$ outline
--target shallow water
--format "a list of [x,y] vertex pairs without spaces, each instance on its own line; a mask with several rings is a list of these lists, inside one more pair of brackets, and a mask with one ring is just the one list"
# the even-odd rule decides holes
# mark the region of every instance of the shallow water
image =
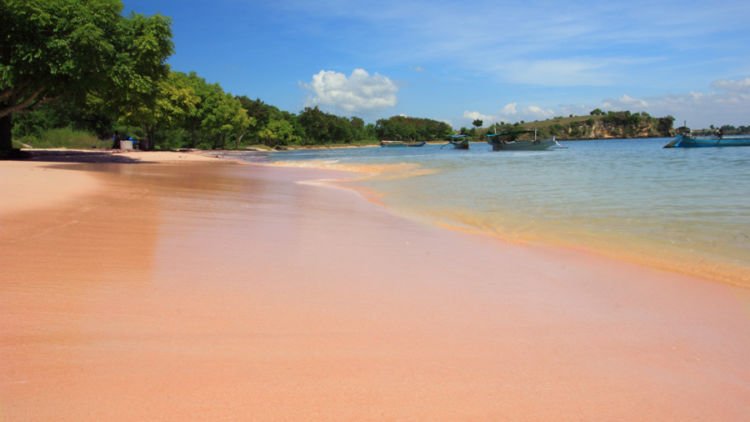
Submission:
[[472,143],[470,151],[460,151],[438,145],[429,145],[419,148],[366,148],[283,152],[269,155],[270,161],[362,171],[370,176],[358,182],[379,194],[384,205],[410,217],[491,234],[511,241],[536,242],[574,247],[640,261],[665,268],[709,277],[736,284],[750,285],[750,148],[662,149],[668,139],[562,141],[563,149],[537,152],[492,152],[488,144]]

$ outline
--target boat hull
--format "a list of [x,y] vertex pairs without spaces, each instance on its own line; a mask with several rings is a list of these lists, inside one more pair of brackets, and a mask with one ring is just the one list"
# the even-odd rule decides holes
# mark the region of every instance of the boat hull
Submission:
[[420,147],[425,146],[426,142],[414,142],[392,141],[381,141],[380,144],[381,147]]
[[454,149],[467,150],[469,149],[469,142],[467,141],[460,141],[458,142],[451,142],[452,146],[453,144]]
[[666,148],[692,148],[715,147],[750,146],[750,138],[720,138],[716,137],[706,138],[699,138],[683,135],[679,135],[672,141],[663,147]]
[[535,151],[546,150],[559,144],[554,140],[538,140],[536,141],[516,141],[506,142],[498,141],[490,142],[492,146],[493,151]]
[[381,147],[389,147],[387,148],[394,147],[404,147],[406,146],[404,142],[398,141],[381,141],[380,144]]

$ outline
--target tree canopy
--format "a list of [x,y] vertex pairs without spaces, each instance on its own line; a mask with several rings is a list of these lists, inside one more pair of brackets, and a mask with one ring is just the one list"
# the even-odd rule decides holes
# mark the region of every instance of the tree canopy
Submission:
[[393,116],[387,119],[381,119],[376,122],[375,130],[378,136],[382,139],[406,140],[427,141],[437,139],[443,139],[452,133],[452,127],[446,123],[424,118],[417,118],[402,116]]
[[117,104],[152,102],[160,80],[167,75],[166,60],[173,51],[169,18],[157,15],[149,17],[137,14],[122,16],[122,3],[118,0],[0,0],[0,117],[3,121],[0,132],[0,150],[10,149],[11,114],[45,103],[63,98],[69,101],[85,102],[89,95],[116,99]]

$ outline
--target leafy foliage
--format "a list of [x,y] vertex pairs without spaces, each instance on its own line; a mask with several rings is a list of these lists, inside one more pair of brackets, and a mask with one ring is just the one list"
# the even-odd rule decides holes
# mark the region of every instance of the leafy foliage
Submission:
[[27,136],[19,139],[20,143],[28,145],[35,148],[42,148],[61,147],[74,149],[107,148],[111,147],[111,141],[102,141],[90,132],[77,130],[67,127],[53,129],[42,132],[39,136]]
[[[4,119],[3,127],[10,126],[10,118],[13,113],[37,106],[42,103],[60,99],[83,108],[92,107],[95,114],[107,114],[117,107],[132,113],[136,109],[151,105],[154,100],[159,81],[167,75],[166,58],[173,52],[169,19],[158,15],[150,17],[134,14],[126,18],[121,15],[123,6],[120,0],[0,0],[0,50],[0,119]],[[4,131],[0,136],[0,150],[11,148],[10,133]],[[103,101],[113,97],[115,102]]]
[[452,128],[446,123],[424,118],[415,118],[403,116],[393,116],[387,119],[381,119],[376,122],[375,130],[378,136],[382,139],[406,140],[427,141],[437,139],[443,139],[452,133]]
[[0,109],[0,117],[32,106],[45,99],[65,95],[77,95],[107,81],[108,71],[114,61],[117,49],[118,32],[110,29],[120,27],[122,4],[114,0],[2,0],[3,12],[0,16],[0,36],[2,51],[0,58],[0,98],[3,103]]
[[[591,112],[588,116],[556,117],[547,120],[531,122],[519,122],[511,125],[515,128],[522,130],[536,130],[538,137],[546,138],[554,136],[560,139],[626,138],[639,137],[665,137],[672,136],[674,118],[670,116],[655,118],[644,112],[616,111],[605,112],[597,109]],[[501,131],[510,125],[502,124],[490,126],[494,130]]]

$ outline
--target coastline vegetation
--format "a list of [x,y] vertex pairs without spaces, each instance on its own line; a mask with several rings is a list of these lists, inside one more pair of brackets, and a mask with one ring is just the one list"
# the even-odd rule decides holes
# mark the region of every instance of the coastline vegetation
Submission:
[[520,131],[537,131],[538,138],[546,138],[555,137],[560,140],[571,140],[625,138],[668,137],[674,136],[673,124],[675,119],[671,116],[661,117],[653,117],[644,112],[616,111],[605,112],[599,109],[594,109],[588,116],[579,116],[571,115],[567,117],[559,116],[548,119],[530,122],[502,123],[496,123],[484,129],[462,129],[462,133],[483,137],[485,134]]
[[112,140],[103,140],[87,131],[76,130],[69,127],[64,127],[60,128],[54,128],[42,131],[38,136],[25,137],[13,141],[18,143],[20,147],[45,148],[89,149],[104,149],[112,147]]

